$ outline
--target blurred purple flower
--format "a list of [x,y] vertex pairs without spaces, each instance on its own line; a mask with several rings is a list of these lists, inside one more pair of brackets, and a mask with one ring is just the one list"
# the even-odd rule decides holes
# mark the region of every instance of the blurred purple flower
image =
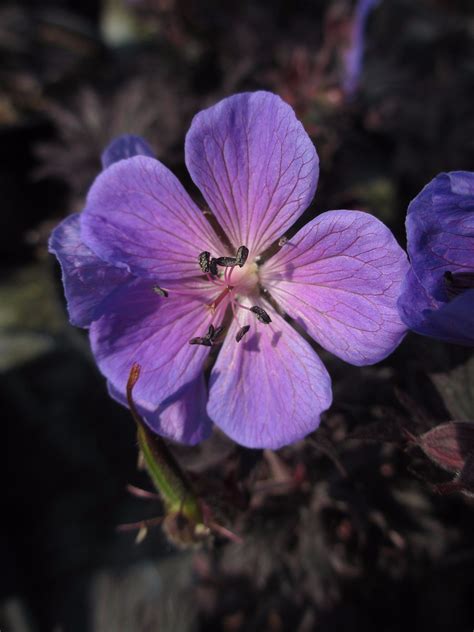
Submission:
[[371,10],[379,3],[379,0],[358,0],[354,12],[352,23],[349,48],[344,52],[344,74],[342,84],[343,91],[349,97],[353,96],[358,88],[362,69],[362,65],[365,43],[365,35],[366,23]]
[[474,172],[451,172],[440,174],[429,183],[409,205],[406,223],[408,248],[411,267],[404,281],[398,304],[401,317],[407,326],[418,333],[457,344],[474,345]]
[[[159,434],[192,445],[209,435],[212,421],[237,442],[245,446],[276,448],[304,437],[318,426],[320,415],[332,402],[330,378],[317,354],[274,308],[274,301],[323,347],[354,365],[366,365],[382,360],[399,344],[406,330],[395,308],[401,282],[409,268],[406,256],[388,229],[375,218],[363,212],[338,210],[324,213],[305,226],[273,256],[262,264],[261,254],[298,219],[312,200],[318,179],[319,163],[315,148],[290,107],[274,94],[260,92],[235,95],[196,115],[185,140],[186,167],[218,220],[222,231],[217,232],[167,168],[149,155],[149,147],[136,137],[120,137],[103,154],[105,168],[91,187],[84,212],[68,218],[54,230],[49,247],[60,259],[71,323],[90,328],[91,345],[99,368],[108,379],[111,395],[125,404],[125,387],[132,362],[138,362],[143,369],[134,394],[141,413],[151,428]],[[222,327],[229,329],[210,376],[208,397],[202,369],[212,347],[224,337]],[[264,301],[271,293],[273,302]]]

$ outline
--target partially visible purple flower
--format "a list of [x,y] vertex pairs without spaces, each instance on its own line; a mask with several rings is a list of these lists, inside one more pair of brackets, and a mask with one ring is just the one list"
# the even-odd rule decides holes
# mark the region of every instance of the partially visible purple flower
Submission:
[[365,35],[366,23],[371,11],[379,2],[379,0],[357,0],[352,19],[352,23],[349,48],[345,51],[344,58],[344,74],[342,82],[342,87],[345,94],[350,97],[354,95],[358,88],[362,70],[362,66],[365,43]]
[[[84,212],[65,220],[52,234],[50,246],[61,262],[71,322],[89,328],[92,349],[100,369],[108,379],[111,396],[126,404],[125,391],[130,367],[138,361],[142,374],[133,394],[140,413],[154,432],[191,445],[208,436],[213,422],[237,442],[248,447],[276,448],[304,437],[318,426],[321,413],[332,404],[330,377],[315,351],[273,307],[274,301],[322,346],[354,365],[372,364],[384,358],[399,344],[406,330],[398,315],[396,304],[401,282],[409,268],[406,257],[388,229],[374,217],[358,211],[330,211],[311,221],[266,261],[260,256],[300,217],[314,196],[319,172],[317,152],[291,108],[278,97],[263,91],[232,96],[195,116],[186,138],[186,165],[221,227],[218,234],[169,169],[150,156],[149,146],[132,137],[118,139],[103,154],[105,168],[91,187]],[[224,340],[210,377],[208,396],[202,370],[211,349]]]
[[398,304],[401,317],[408,327],[420,334],[463,345],[474,345],[474,172],[460,172],[441,173],[429,183],[409,205],[406,223],[408,248],[411,266],[402,287],[402,291]]

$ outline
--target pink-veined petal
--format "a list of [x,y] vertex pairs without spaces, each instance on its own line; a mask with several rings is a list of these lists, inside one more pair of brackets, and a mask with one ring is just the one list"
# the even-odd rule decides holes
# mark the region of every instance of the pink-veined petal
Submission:
[[380,361],[392,352],[404,336],[406,329],[399,316],[397,305],[401,284],[409,267],[407,257],[387,227],[373,216],[359,211],[340,211],[326,212],[305,226],[290,240],[261,269],[262,283],[288,314],[299,322],[313,338],[325,348],[349,363],[360,366]]
[[82,236],[85,243],[102,259],[117,266],[124,267],[136,275],[164,281],[201,275],[198,261],[199,252],[210,251],[214,257],[223,254],[223,246],[203,214],[190,198],[175,176],[160,162],[150,157],[140,155],[114,163],[99,175],[90,189],[82,220]]
[[133,392],[136,404],[147,410],[153,411],[180,389],[197,377],[209,352],[209,347],[189,344],[191,338],[205,335],[212,320],[220,317],[219,313],[212,315],[205,303],[215,297],[215,293],[203,284],[199,291],[189,290],[189,295],[184,296],[171,290],[167,298],[154,294],[153,283],[145,279],[140,279],[112,294],[107,300],[107,307],[102,317],[91,325],[90,331],[91,345],[98,366],[116,390],[124,394],[131,366],[136,362],[141,365],[141,374]]
[[[316,353],[304,339],[270,308],[265,306],[272,319],[270,325],[258,324],[254,314],[239,309],[238,322],[233,321],[211,374],[208,413],[214,423],[239,444],[253,448],[265,448],[276,449],[303,438],[318,427],[321,413],[329,408],[332,398],[330,377]],[[252,328],[238,344],[235,338],[240,327],[248,324]]]
[[186,139],[185,150],[188,170],[235,248],[246,244],[253,256],[260,253],[291,226],[308,206],[314,196],[319,172],[319,161],[315,148],[300,122],[296,119],[293,109],[276,95],[266,92],[236,94],[195,115]]

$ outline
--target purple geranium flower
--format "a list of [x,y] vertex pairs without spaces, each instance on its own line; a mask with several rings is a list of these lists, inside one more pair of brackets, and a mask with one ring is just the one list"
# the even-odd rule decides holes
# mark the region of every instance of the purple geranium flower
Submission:
[[[236,441],[245,446],[276,448],[301,438],[318,427],[321,412],[331,406],[331,379],[315,351],[274,308],[275,303],[326,349],[354,365],[366,365],[382,360],[398,345],[406,330],[395,308],[400,286],[408,268],[406,256],[386,226],[370,215],[357,211],[330,211],[311,221],[267,260],[260,256],[299,218],[313,198],[318,178],[318,159],[315,148],[290,107],[274,94],[260,92],[235,95],[196,115],[185,140],[186,163],[193,180],[200,189],[215,217],[209,222],[170,171],[150,155],[150,147],[135,137],[121,137],[103,155],[104,170],[92,185],[83,214],[67,218],[52,234],[50,246],[61,262],[70,318],[74,324],[90,328],[90,341],[99,368],[108,379],[111,395],[125,404],[125,387],[132,363],[138,362],[143,370],[134,392],[141,415],[156,433],[191,445],[210,434],[211,420]],[[202,371],[211,348],[225,339],[210,375],[208,396]]]
[[464,345],[474,345],[474,172],[452,172],[440,174],[432,180],[409,205],[406,223],[408,247],[411,267],[405,279],[398,304],[401,317],[408,327],[421,334]]

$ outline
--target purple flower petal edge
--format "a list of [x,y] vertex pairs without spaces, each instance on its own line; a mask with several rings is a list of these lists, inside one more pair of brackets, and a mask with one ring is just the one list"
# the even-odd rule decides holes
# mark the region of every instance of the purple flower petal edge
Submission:
[[[192,381],[182,387],[162,402],[156,410],[149,410],[139,405],[137,407],[138,412],[150,429],[159,435],[180,443],[195,445],[208,438],[212,431],[213,425],[206,412],[207,392],[202,372]],[[121,404],[127,406],[126,395],[118,390],[108,381],[108,389],[111,396]]]
[[101,158],[102,165],[104,169],[109,167],[116,162],[138,155],[148,156],[154,158],[155,154],[146,140],[138,136],[127,134],[114,139],[106,148],[103,152]]
[[473,300],[474,290],[468,290],[454,298],[449,295],[445,277],[445,273],[474,275],[474,173],[459,171],[440,174],[431,181],[409,205],[406,223],[408,250],[412,266],[404,281],[398,303],[400,314],[407,326],[418,333],[457,344],[474,345],[474,307]]
[[70,320],[72,324],[82,327],[89,327],[91,323],[102,315],[103,300],[118,287],[122,286],[133,278],[127,271],[113,266],[101,260],[82,242],[81,233],[81,214],[73,214],[61,222],[54,230],[49,241],[49,251],[55,254],[61,265],[62,277]]

